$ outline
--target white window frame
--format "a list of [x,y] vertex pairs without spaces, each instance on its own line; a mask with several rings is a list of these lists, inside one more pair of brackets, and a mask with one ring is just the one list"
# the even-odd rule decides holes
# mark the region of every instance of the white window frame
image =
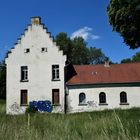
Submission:
[[127,93],[123,91],[123,92],[120,93],[120,104],[127,104]]
[[81,104],[85,105],[86,103],[86,94],[83,92],[82,91],[79,95],[79,105],[83,105]]
[[60,74],[59,69],[59,65],[52,65],[52,80],[55,81],[61,80],[60,79]]
[[21,66],[21,81],[28,81],[28,66]]
[[99,104],[106,104],[106,93],[102,92],[100,92],[99,97]]

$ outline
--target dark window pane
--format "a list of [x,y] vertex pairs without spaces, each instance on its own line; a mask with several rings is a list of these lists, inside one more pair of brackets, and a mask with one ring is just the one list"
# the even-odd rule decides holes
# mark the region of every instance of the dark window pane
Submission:
[[24,80],[24,71],[21,71],[21,80]]
[[106,94],[102,92],[99,94],[99,103],[106,103]]
[[125,92],[121,92],[120,95],[120,103],[127,103],[127,94]]
[[53,89],[52,92],[52,103],[57,105],[58,103],[59,105],[59,89]]
[[21,105],[27,105],[27,90],[21,90]]
[[25,53],[29,53],[30,51],[30,49],[28,48],[24,50]]
[[41,48],[42,52],[47,52],[47,48],[42,48],[42,50]]
[[85,93],[80,93],[79,96],[79,104],[81,104],[84,103],[82,104],[86,103],[86,97]]
[[27,80],[28,80],[28,67],[26,66],[21,66],[21,79],[22,81]]

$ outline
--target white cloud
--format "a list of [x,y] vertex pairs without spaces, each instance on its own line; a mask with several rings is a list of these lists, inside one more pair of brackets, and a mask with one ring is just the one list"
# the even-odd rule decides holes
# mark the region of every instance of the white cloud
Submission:
[[94,35],[92,32],[93,29],[89,27],[85,27],[81,28],[78,30],[72,33],[71,37],[72,39],[76,37],[83,37],[85,40],[90,39],[94,39],[92,40],[98,39],[101,37],[97,35]]
[[91,35],[91,38],[94,40],[99,39],[101,37],[97,35]]

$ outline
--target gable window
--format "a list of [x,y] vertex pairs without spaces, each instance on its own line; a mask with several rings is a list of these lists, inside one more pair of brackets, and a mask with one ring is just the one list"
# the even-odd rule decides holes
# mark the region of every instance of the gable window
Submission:
[[80,93],[79,96],[79,104],[86,104],[86,97],[85,93]]
[[30,51],[30,49],[28,48],[26,49],[24,49],[24,53],[29,53]]
[[59,105],[60,104],[59,99],[59,89],[52,89],[52,104],[55,105]]
[[27,100],[28,96],[27,98],[28,94],[27,96],[27,90],[21,90],[20,100],[20,104],[23,105],[27,105]]
[[59,77],[59,65],[52,65],[52,80],[55,81],[60,80]]
[[106,94],[103,92],[102,91],[99,95],[99,104],[106,104]]
[[41,48],[41,52],[47,52],[47,48]]
[[127,96],[126,92],[121,92],[120,95],[120,104],[127,104]]
[[28,67],[26,66],[21,66],[21,81],[28,81]]

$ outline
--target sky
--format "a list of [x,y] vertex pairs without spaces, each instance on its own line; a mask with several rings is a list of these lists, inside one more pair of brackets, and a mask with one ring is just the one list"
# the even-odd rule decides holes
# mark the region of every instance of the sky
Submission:
[[72,40],[75,36],[82,36],[86,42],[88,47],[92,47],[101,48],[105,55],[109,57],[111,61],[119,63],[122,59],[132,57],[136,52],[140,51],[140,49],[130,50],[129,47],[124,44],[121,36],[117,33],[112,31],[112,27],[109,24],[108,18],[106,10],[108,3],[109,5],[109,0],[0,0],[0,61],[4,59],[6,52],[12,48],[17,41],[17,40],[27,27],[30,22],[30,18],[36,16],[40,16],[43,22],[48,29],[49,32],[51,32],[52,36],[56,36],[59,32],[66,32]]

